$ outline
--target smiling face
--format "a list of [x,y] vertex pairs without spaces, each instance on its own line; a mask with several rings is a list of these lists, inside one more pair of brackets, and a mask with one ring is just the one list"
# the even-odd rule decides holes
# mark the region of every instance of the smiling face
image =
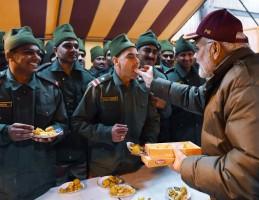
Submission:
[[33,73],[37,68],[41,60],[40,53],[41,52],[37,45],[28,44],[17,48],[8,53],[7,55],[9,66],[12,70],[17,72],[20,74],[26,74],[28,75]]

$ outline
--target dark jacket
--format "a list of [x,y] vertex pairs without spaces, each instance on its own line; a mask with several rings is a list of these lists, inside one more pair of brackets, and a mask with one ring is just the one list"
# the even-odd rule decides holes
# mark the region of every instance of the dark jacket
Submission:
[[22,85],[15,81],[11,73],[8,68],[7,70],[0,72],[0,159],[0,200],[8,199],[13,200],[27,200],[34,199],[42,194],[55,185],[55,167],[56,155],[53,146],[55,143],[41,143],[31,140],[27,140],[19,142],[14,142],[9,138],[8,131],[8,125],[15,123],[21,123],[33,125],[44,129],[50,125],[56,128],[61,127],[66,133],[66,113],[61,92],[55,84],[36,74],[32,75],[32,80],[27,84]]
[[193,87],[181,84],[171,83],[164,80],[154,80],[151,86],[151,90],[155,93],[159,92],[160,96],[164,98],[169,98],[173,104],[197,112],[204,112],[204,118],[202,130],[202,149],[204,155],[189,157],[184,160],[181,167],[181,173],[183,180],[191,186],[220,200],[237,199],[259,199],[259,133],[258,135],[259,125],[258,121],[259,113],[259,55],[254,53],[248,48],[242,48],[233,52],[221,62],[213,77],[204,86],[198,87]]
[[92,66],[89,70],[89,72],[91,75],[92,76],[96,78],[97,78],[103,75],[113,71],[113,69],[106,67],[108,68],[102,68],[98,69],[100,68],[94,67]]
[[[170,118],[170,141],[191,141],[199,145],[201,144],[201,139],[200,134],[201,136],[202,120],[203,120],[201,115],[199,114],[195,114],[187,111],[177,106],[172,106],[172,112]],[[193,67],[191,69],[188,73],[179,65],[181,64],[176,64],[174,67],[174,71],[170,73],[169,72],[171,82],[176,82],[192,86],[199,86],[203,84],[204,80],[199,77],[197,69]]]
[[[85,137],[88,138],[92,148],[90,169],[93,174],[99,176],[113,174],[120,174],[136,170],[140,167],[140,157],[132,156],[127,149],[126,142],[129,141],[140,144],[156,142],[159,131],[159,116],[156,109],[151,104],[148,92],[145,87],[136,80],[133,80],[128,88],[125,87],[120,80],[115,71],[113,74],[107,74],[99,78],[92,81],[83,98],[73,116],[73,124],[76,131]],[[116,123],[127,124],[129,129],[124,142],[117,143],[112,142],[111,131],[114,124]]]
[[74,111],[78,105],[89,83],[93,78],[89,73],[89,72],[82,67],[79,62],[75,62],[72,69],[70,75],[67,75],[59,64],[58,59],[54,63],[41,66],[38,71],[38,74],[44,77],[57,83],[62,92],[68,117],[68,121],[69,133],[65,139],[56,146],[57,152],[57,160],[58,164],[64,164],[78,162],[76,163],[85,162],[86,158],[87,147],[86,140],[85,140],[77,134],[72,132],[71,123],[71,118]]

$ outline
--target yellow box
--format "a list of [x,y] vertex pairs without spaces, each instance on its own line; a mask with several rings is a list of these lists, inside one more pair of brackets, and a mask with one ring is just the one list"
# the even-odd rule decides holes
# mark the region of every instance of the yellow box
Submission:
[[168,166],[169,165],[173,163],[174,162],[174,158],[173,157],[169,158],[165,158],[161,159],[157,158],[158,159],[154,159],[148,156],[141,156],[141,159],[145,165],[146,166],[149,168],[154,167]]
[[184,141],[186,142],[178,142],[166,143],[162,143],[146,144],[145,147],[145,151],[147,155],[151,158],[157,159],[158,158],[162,159],[167,158],[172,158],[174,157],[174,153],[173,151],[174,149],[178,149],[182,151],[185,155],[199,155],[203,152],[201,152],[201,148],[195,144],[189,141]]

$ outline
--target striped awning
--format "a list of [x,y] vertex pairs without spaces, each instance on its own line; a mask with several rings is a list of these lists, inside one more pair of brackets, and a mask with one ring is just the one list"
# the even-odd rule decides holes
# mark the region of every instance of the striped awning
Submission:
[[130,38],[134,40],[142,33],[151,28],[157,35],[159,39],[167,39],[174,35],[204,2],[204,0],[0,0],[1,4],[0,9],[0,30],[7,31],[12,28],[26,25],[30,26],[37,37],[50,39],[56,26],[65,23],[70,23],[74,28],[77,35],[81,38],[91,41],[101,41],[105,39],[110,39],[120,33],[127,33]]

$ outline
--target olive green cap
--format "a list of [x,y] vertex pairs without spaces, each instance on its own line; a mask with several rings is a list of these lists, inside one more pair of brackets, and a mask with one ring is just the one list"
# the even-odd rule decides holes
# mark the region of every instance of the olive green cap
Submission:
[[136,48],[139,49],[141,47],[145,45],[153,45],[159,49],[160,49],[160,45],[157,39],[157,37],[153,31],[150,30],[140,35],[136,43]]
[[129,39],[126,34],[120,34],[117,36],[111,41],[110,46],[111,55],[113,58],[113,56],[117,57],[120,53],[126,49],[131,47],[135,47],[134,43],[132,43]]
[[103,49],[103,48],[99,46],[96,46],[90,49],[91,58],[91,62],[93,62],[95,59],[96,58],[100,56],[104,56]]
[[67,40],[69,39],[73,39],[77,41],[78,41],[78,39],[75,33],[74,34],[74,30],[73,27],[69,24],[64,24],[59,26],[55,29],[55,30],[53,34],[53,38],[54,46],[58,47],[62,42]]
[[12,29],[5,34],[4,37],[4,48],[5,52],[8,52],[14,49],[24,45],[31,44],[36,45],[40,48],[39,44],[37,40],[34,36],[30,27],[26,26],[24,26],[24,27]]
[[183,38],[183,34],[176,42],[175,47],[175,53],[176,55],[182,52],[191,51],[195,52],[195,49],[193,44],[192,44],[188,41]]
[[160,51],[161,53],[165,51],[169,51],[174,52],[173,45],[167,40],[161,40],[160,43],[161,48]]

